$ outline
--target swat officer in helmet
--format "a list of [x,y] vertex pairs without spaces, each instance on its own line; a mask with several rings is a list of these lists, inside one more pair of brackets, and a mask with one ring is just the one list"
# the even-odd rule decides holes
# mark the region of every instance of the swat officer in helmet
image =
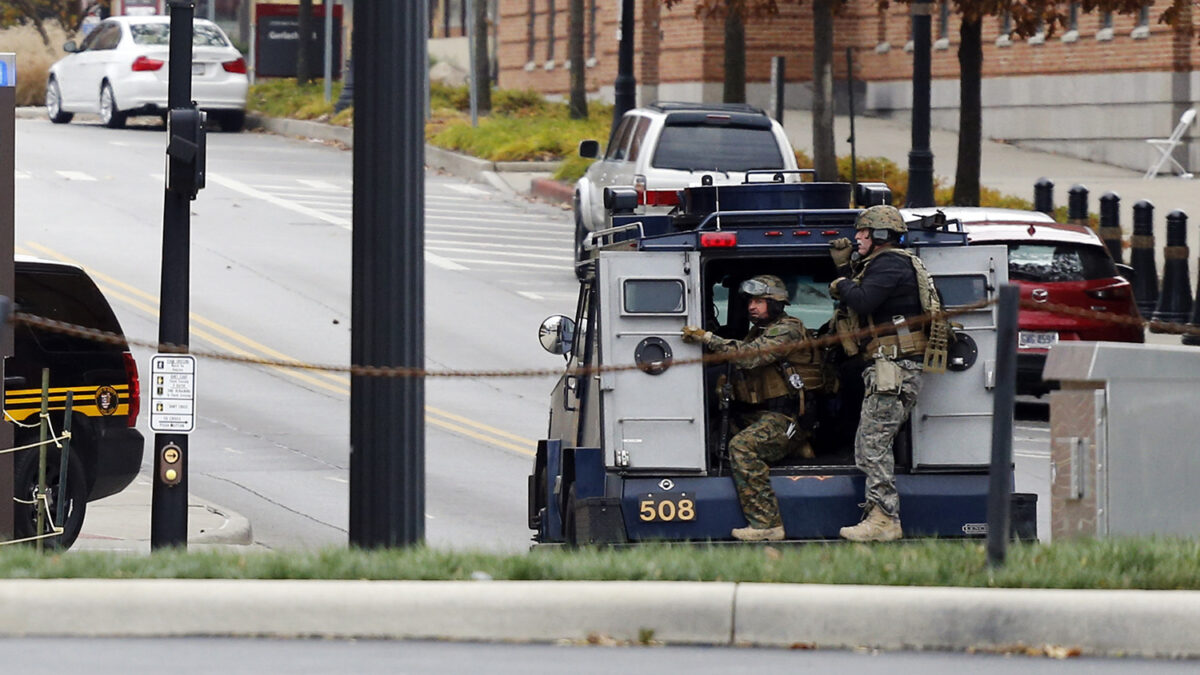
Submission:
[[749,315],[753,325],[743,340],[724,339],[696,326],[684,326],[683,333],[684,342],[701,344],[711,352],[731,354],[733,368],[733,408],[739,430],[729,442],[728,448],[735,486],[748,527],[732,529],[731,536],[742,541],[775,541],[785,538],[778,500],[770,484],[769,464],[795,452],[807,457],[814,456],[808,441],[815,417],[811,395],[824,386],[820,355],[812,346],[803,323],[783,311],[790,295],[781,279],[773,275],[758,275],[742,283],[739,290],[747,298]]
[[[842,339],[847,355],[867,360],[863,376],[865,391],[854,445],[856,466],[866,475],[864,519],[856,525],[840,528],[841,537],[855,541],[889,541],[902,537],[893,453],[893,441],[914,407],[921,388],[925,353],[930,343],[925,325],[910,320],[941,308],[931,277],[918,257],[902,248],[908,230],[899,211],[891,206],[877,204],[857,215],[855,243],[845,238],[830,242],[831,254],[840,276],[830,284],[830,296],[840,301],[839,332],[844,335],[870,328],[872,336]],[[859,256],[851,263],[854,252]]]

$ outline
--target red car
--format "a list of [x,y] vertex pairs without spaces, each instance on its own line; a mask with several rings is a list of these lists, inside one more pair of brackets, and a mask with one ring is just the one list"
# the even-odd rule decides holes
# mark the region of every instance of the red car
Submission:
[[1133,271],[1131,267],[1115,263],[1100,237],[1088,227],[1054,222],[1052,218],[1040,212],[974,207],[948,207],[940,209],[918,209],[905,211],[907,218],[940,210],[950,219],[962,222],[971,244],[1005,244],[1009,252],[1009,281],[1019,287],[1022,304],[1018,318],[1017,393],[1040,396],[1057,386],[1041,378],[1048,347],[1060,341],[1106,341],[1144,343],[1144,330],[1138,326],[1068,315],[1028,308],[1023,301],[1071,306],[1114,316],[1140,317],[1129,280]]

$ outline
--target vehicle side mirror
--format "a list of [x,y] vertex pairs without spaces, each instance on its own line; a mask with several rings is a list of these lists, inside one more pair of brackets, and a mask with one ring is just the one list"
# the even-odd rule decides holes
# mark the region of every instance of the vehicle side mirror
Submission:
[[579,147],[579,155],[583,158],[595,159],[600,157],[600,148],[598,140],[588,139],[580,142]]
[[1116,263],[1116,268],[1119,275],[1128,281],[1133,282],[1137,276],[1135,268],[1129,265],[1120,263]]
[[71,40],[64,43],[63,47],[63,51],[67,53],[74,53],[78,51],[78,47],[75,41]]
[[575,323],[572,319],[562,315],[554,315],[544,320],[539,328],[538,335],[539,340],[544,349],[551,354],[562,355],[568,353],[574,339]]

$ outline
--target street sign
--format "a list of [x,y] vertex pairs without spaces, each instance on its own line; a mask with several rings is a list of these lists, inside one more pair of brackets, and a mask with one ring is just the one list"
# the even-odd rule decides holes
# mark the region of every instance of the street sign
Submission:
[[169,354],[157,354],[152,357],[150,373],[150,427],[153,432],[176,433],[189,433],[194,430],[195,408],[195,357],[191,355]]

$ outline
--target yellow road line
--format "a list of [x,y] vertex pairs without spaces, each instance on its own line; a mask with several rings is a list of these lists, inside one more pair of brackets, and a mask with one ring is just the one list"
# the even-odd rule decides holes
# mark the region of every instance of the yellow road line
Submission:
[[[426,406],[426,422],[500,448],[532,456],[537,442],[435,407]],[[189,314],[191,321],[210,330],[205,330],[196,326],[191,326],[191,333],[220,349],[249,358],[265,355],[274,360],[295,362],[299,361],[193,312]],[[159,316],[157,297],[133,286],[88,267],[88,271],[102,289],[106,296],[112,297],[155,318]],[[348,397],[350,393],[348,376],[322,371],[305,371],[279,366],[268,367],[318,388]],[[26,241],[26,245],[46,256],[60,261],[85,267],[82,263],[36,242]],[[214,332],[241,343],[256,353],[243,348],[217,336]],[[447,420],[438,419],[430,415],[439,415]]]

